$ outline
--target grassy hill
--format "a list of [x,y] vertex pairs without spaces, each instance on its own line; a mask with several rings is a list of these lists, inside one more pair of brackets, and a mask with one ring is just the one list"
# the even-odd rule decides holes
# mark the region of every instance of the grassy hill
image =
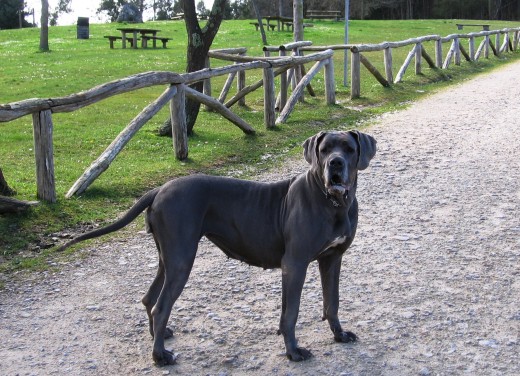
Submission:
[[[417,98],[519,57],[517,53],[452,67],[446,72],[452,80],[443,82],[439,74],[424,67],[422,75],[416,77],[410,68],[402,83],[385,89],[363,69],[361,98],[351,102],[348,87],[343,86],[343,52],[335,52],[335,67],[338,105],[325,106],[322,74],[313,82],[317,98],[306,97],[306,103],[298,104],[288,123],[273,130],[266,130],[263,124],[263,100],[261,89],[247,97],[247,108],[231,108],[256,128],[257,136],[246,136],[237,128],[217,114],[202,111],[195,127],[195,135],[190,138],[190,159],[182,162],[174,160],[171,139],[157,136],[156,130],[168,115],[165,109],[144,127],[132,140],[105,173],[81,196],[66,200],[64,195],[78,177],[128,123],[149,103],[159,96],[164,87],[154,87],[114,97],[75,112],[53,115],[55,168],[58,202],[52,205],[42,204],[27,214],[0,217],[0,269],[38,264],[45,252],[37,245],[43,243],[55,232],[83,224],[109,220],[130,206],[137,196],[173,177],[200,172],[249,178],[258,171],[279,164],[289,155],[302,152],[300,146],[304,139],[322,129],[346,129],[359,126],[375,115],[400,108]],[[186,33],[183,21],[146,22],[146,27],[161,29],[160,34],[172,38],[167,49],[121,49],[119,42],[112,51],[104,35],[118,35],[119,24],[91,24],[89,40],[77,40],[75,26],[50,27],[50,53],[39,53],[39,29],[0,30],[0,104],[31,98],[49,98],[69,95],[112,80],[147,71],[166,71],[183,72],[186,65]],[[0,124],[0,165],[9,183],[18,193],[16,198],[34,201],[36,190],[31,116],[27,116],[15,121]],[[458,20],[415,20],[411,21],[350,21],[350,43],[378,43],[434,34],[445,35],[456,33]],[[261,35],[246,21],[224,21],[212,48],[247,47],[249,56],[262,56]],[[344,24],[340,22],[320,21],[305,30],[305,38],[317,45],[343,44]],[[269,45],[276,45],[291,42],[293,34],[285,32],[267,32]],[[403,61],[410,49],[401,48],[393,52],[396,66]],[[382,70],[383,57],[381,51],[365,55]],[[487,22],[495,29],[520,26],[515,22]],[[217,97],[225,78],[213,80],[213,95]],[[261,71],[247,72],[248,83],[261,79]],[[433,45],[425,44],[426,48],[433,57]],[[213,67],[227,64],[212,59]]]

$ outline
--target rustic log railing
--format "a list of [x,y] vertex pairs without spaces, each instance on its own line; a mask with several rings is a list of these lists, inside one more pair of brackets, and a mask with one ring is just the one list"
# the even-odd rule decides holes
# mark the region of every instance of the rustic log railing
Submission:
[[[307,85],[321,67],[325,67],[326,82],[333,82],[332,50],[326,50],[302,57],[296,56],[276,58],[259,58],[240,56],[245,51],[239,50],[239,55],[232,55],[238,51],[212,51],[212,55],[222,59],[234,61],[232,65],[183,74],[168,72],[149,72],[138,74],[97,86],[89,90],[63,97],[46,99],[31,99],[0,105],[0,122],[12,121],[23,116],[32,114],[33,120],[37,184],[37,197],[45,201],[56,202],[54,174],[52,113],[74,111],[112,96],[147,87],[159,85],[168,85],[167,89],[154,101],[138,114],[81,176],[67,192],[66,197],[82,193],[102,173],[106,170],[117,155],[136,133],[140,129],[169,102],[172,122],[173,145],[176,158],[182,160],[188,157],[188,147],[184,104],[186,97],[199,101],[206,106],[220,113],[247,134],[255,133],[254,129],[242,119],[229,110],[228,106],[210,96],[210,78],[227,74],[241,77],[239,88],[244,85],[245,71],[253,69],[263,69],[264,77],[261,84],[264,88],[264,122],[269,129],[277,123],[285,122],[294,108],[295,103],[302,91],[296,89],[277,120],[275,114],[274,67],[280,72],[311,62],[315,62],[314,68],[301,80]],[[205,80],[205,93],[200,93],[192,89],[187,85]],[[334,87],[330,85],[326,88],[327,104],[335,103]],[[233,102],[235,103],[249,92],[244,87],[239,92],[242,96]]]
[[[325,88],[327,105],[336,103],[335,97],[334,74],[332,59],[333,53],[330,49],[307,56],[301,56],[296,52],[302,45],[310,45],[312,42],[296,42],[274,48],[279,51],[293,50],[293,56],[282,54],[278,57],[270,57],[268,53],[264,58],[243,56],[221,50],[210,51],[209,56],[213,58],[232,61],[236,64],[242,62],[251,62],[262,61],[269,65],[264,68],[263,79],[240,90],[235,96],[225,103],[225,106],[230,107],[246,95],[264,85],[264,118],[267,127],[273,127],[277,124],[284,123],[293,110],[297,102],[303,95],[303,89],[309,86],[311,81],[321,68],[325,67]],[[288,87],[287,82],[291,79],[285,74],[289,69],[296,76],[301,75],[295,82],[292,94],[289,98],[277,103],[274,88],[274,80],[275,76],[281,75],[280,93],[279,97],[287,98]],[[302,68],[304,63],[315,62],[313,68],[307,73]],[[276,108],[281,109],[280,115],[275,119]],[[222,92],[220,97],[225,98],[228,92]],[[232,81],[231,73],[226,82]],[[275,72],[272,68],[279,68]]]
[[[520,28],[507,28],[502,30],[484,31],[465,34],[454,34],[443,37],[436,35],[431,35],[395,42],[385,42],[378,44],[349,44],[325,46],[306,46],[301,48],[302,51],[341,50],[351,50],[351,98],[360,98],[361,82],[361,65],[365,66],[381,85],[386,87],[402,81],[405,73],[411,63],[415,58],[415,75],[422,74],[422,59],[426,61],[430,68],[438,70],[442,74],[442,69],[447,69],[453,61],[457,65],[461,65],[462,55],[468,61],[476,61],[483,56],[488,59],[490,49],[496,57],[506,52],[517,50],[520,38]],[[412,47],[394,78],[393,72],[395,63],[392,57],[392,50],[401,47],[406,47],[411,45]],[[384,75],[380,72],[368,59],[363,53],[376,51],[384,51]],[[431,41],[435,43],[434,59],[429,55],[424,47],[424,43]],[[443,43],[452,43],[444,59],[443,57]],[[464,39],[468,39],[468,50],[466,50],[460,42]],[[478,48],[475,49],[475,38],[483,38]],[[504,35],[502,44],[500,44],[501,35]],[[494,34],[495,42],[490,39]]]
[[[233,62],[233,65],[216,68],[207,68],[196,72],[181,74],[170,72],[146,72],[97,86],[89,90],[63,97],[47,99],[29,99],[0,106],[0,122],[11,121],[23,116],[32,115],[33,120],[37,184],[37,197],[50,202],[56,202],[53,151],[53,113],[74,111],[112,96],[147,87],[159,85],[169,85],[163,94],[137,115],[102,154],[91,165],[67,192],[66,197],[82,193],[110,164],[135,133],[162,108],[169,102],[175,157],[181,160],[187,158],[188,152],[184,99],[189,97],[220,113],[247,134],[254,134],[254,129],[242,119],[228,109],[236,103],[243,104],[246,95],[263,86],[264,90],[264,119],[267,129],[285,122],[306,88],[314,95],[310,82],[321,68],[325,68],[325,91],[327,104],[335,104],[335,86],[334,81],[333,50],[348,50],[352,51],[351,78],[351,98],[360,97],[361,79],[361,65],[365,66],[381,85],[386,86],[401,82],[409,65],[415,58],[415,74],[421,74],[423,58],[430,67],[442,73],[451,63],[460,64],[463,56],[468,61],[476,61],[482,56],[488,59],[490,50],[497,56],[509,51],[517,51],[520,38],[520,28],[507,29],[464,34],[455,34],[444,37],[433,35],[410,39],[404,41],[354,45],[312,46],[310,42],[298,42],[265,49],[266,57],[247,57],[245,48],[210,51],[209,57]],[[394,64],[391,50],[412,45],[411,49],[394,78]],[[211,97],[211,77],[229,75],[218,100]],[[373,51],[384,51],[384,75],[373,65],[364,54]],[[245,86],[245,72],[251,69],[263,69],[263,79]],[[232,98],[224,102],[235,76],[238,76],[238,91]],[[204,80],[204,92],[200,94],[186,85]],[[435,57],[431,58],[424,47],[424,42],[435,42]],[[280,93],[276,99],[274,80],[276,76],[280,76]],[[452,42],[444,59],[443,55],[443,43]],[[307,73],[303,65],[314,61],[314,65]],[[468,39],[468,51],[461,45],[461,39]],[[483,38],[478,48],[474,48],[476,38]],[[293,84],[292,96],[288,97],[289,82]],[[279,51],[279,57],[269,57],[270,52]],[[301,51],[310,51],[315,53],[301,57]],[[277,119],[275,109],[281,110]],[[292,51],[292,56],[287,56],[286,51]],[[501,35],[505,36],[501,45]]]

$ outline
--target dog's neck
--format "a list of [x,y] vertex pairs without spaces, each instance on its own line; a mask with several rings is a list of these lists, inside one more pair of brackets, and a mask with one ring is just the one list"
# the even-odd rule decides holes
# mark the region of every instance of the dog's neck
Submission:
[[349,208],[352,203],[356,188],[357,184],[357,175],[354,183],[351,189],[346,196],[339,200],[333,196],[328,193],[325,188],[325,184],[321,176],[321,174],[316,171],[309,170],[310,175],[312,175],[312,180],[317,187],[324,195],[326,199],[332,203],[333,207],[338,208]]
[[323,189],[322,188],[322,192],[326,195],[325,196],[331,203],[332,201],[333,206],[337,208],[343,206],[344,206],[336,200],[333,196],[328,193]]

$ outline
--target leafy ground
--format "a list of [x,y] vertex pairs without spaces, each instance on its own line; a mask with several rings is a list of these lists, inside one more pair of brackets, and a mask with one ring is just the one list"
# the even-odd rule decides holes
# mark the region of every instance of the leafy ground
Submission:
[[[342,53],[336,53],[335,61],[338,105],[324,106],[323,88],[319,79],[314,84],[318,95],[316,99],[307,96],[306,103],[299,105],[287,123],[270,132],[264,129],[261,91],[247,97],[247,109],[233,109],[257,129],[256,137],[245,136],[235,127],[214,114],[202,112],[196,125],[196,133],[190,140],[190,159],[182,163],[173,159],[171,139],[156,136],[156,129],[167,116],[165,109],[139,132],[111,166],[83,196],[67,200],[62,197],[84,170],[107,146],[126,124],[163,91],[161,87],[146,89],[112,98],[76,112],[54,115],[55,166],[58,201],[55,205],[42,204],[30,213],[18,216],[0,217],[0,265],[1,269],[43,265],[41,261],[57,232],[112,218],[146,190],[162,183],[172,177],[198,172],[220,174],[232,170],[234,175],[247,177],[279,163],[287,156],[298,152],[301,141],[320,129],[336,129],[361,125],[364,119],[405,106],[414,99],[518,57],[514,54],[449,68],[450,82],[440,81],[439,74],[424,68],[422,76],[414,76],[412,68],[407,72],[404,83],[385,89],[363,70],[361,98],[352,102],[349,98],[349,88],[342,86]],[[116,24],[90,25],[90,40],[76,40],[76,26],[50,27],[50,53],[37,52],[39,33],[38,29],[0,30],[0,53],[2,57],[0,68],[0,103],[8,103],[34,97],[46,98],[63,96],[139,72],[154,70],[183,71],[185,66],[186,33],[183,22],[148,22],[146,26],[160,28],[163,35],[173,37],[168,49],[109,49],[104,35],[116,35]],[[0,123],[0,165],[9,183],[18,193],[17,198],[33,200],[35,192],[34,164],[31,117],[26,117],[7,123]],[[350,25],[350,43],[376,43],[386,40],[394,41],[430,34],[447,35],[456,32],[455,24],[461,20],[418,20],[414,21],[352,21]],[[225,21],[212,48],[248,46],[248,56],[261,55],[261,39],[249,21]],[[306,38],[316,45],[343,44],[343,23],[321,21],[306,30]],[[268,32],[268,42],[273,45],[291,42],[290,32]],[[518,26],[513,22],[487,22],[495,29]],[[409,50],[400,48],[394,52],[394,62],[402,61]],[[377,66],[382,67],[381,53],[369,53],[368,58]],[[223,85],[223,79],[213,81],[214,93]],[[250,82],[260,78],[261,72],[247,74]],[[425,45],[433,55],[432,46]],[[223,63],[211,62],[215,67]]]

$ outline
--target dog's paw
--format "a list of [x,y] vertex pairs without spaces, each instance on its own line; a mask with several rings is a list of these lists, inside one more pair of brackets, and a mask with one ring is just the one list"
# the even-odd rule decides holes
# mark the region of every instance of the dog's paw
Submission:
[[334,335],[334,339],[336,342],[345,343],[353,342],[357,341],[358,338],[357,337],[354,333],[347,331],[342,331]]
[[286,354],[289,360],[298,362],[306,360],[312,357],[312,353],[308,350],[304,348],[296,348],[294,351],[288,352]]
[[176,358],[172,352],[165,349],[164,349],[161,354],[156,354],[155,351],[152,355],[154,361],[156,365],[160,367],[168,365],[174,365],[176,362]]

